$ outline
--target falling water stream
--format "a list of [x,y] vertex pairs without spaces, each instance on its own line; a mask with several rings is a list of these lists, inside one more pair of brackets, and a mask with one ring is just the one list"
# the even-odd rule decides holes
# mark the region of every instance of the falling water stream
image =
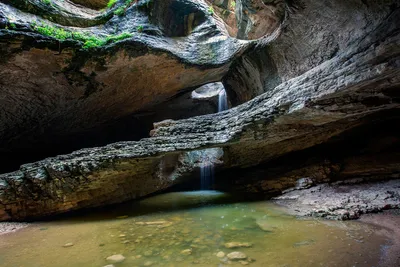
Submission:
[[218,108],[218,112],[220,112],[224,111],[228,109],[228,105],[226,92],[225,89],[223,89],[219,92],[218,96],[219,94]]
[[202,160],[200,168],[201,178],[201,190],[205,190],[210,189],[214,181],[214,166],[211,161],[206,157],[208,156],[204,156],[204,158],[202,158]]
[[[211,188],[214,181],[214,164],[205,151],[202,155],[201,160],[200,172],[201,178],[201,190],[207,190]],[[218,95],[218,112],[220,112],[224,111],[228,109],[228,105],[226,92],[225,89],[221,89]]]

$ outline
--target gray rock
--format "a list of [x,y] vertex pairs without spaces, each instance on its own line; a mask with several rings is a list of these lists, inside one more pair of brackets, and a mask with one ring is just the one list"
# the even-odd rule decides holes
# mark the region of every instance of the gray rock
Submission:
[[123,255],[119,254],[114,254],[116,255],[112,255],[106,258],[107,261],[114,263],[119,263],[124,261],[125,259],[125,257]]
[[228,254],[227,255],[228,259],[231,260],[243,260],[247,258],[247,255],[241,252],[234,251],[236,252],[232,252]]
[[285,206],[290,213],[303,216],[309,216],[322,217],[332,219],[342,220],[357,219],[362,214],[381,211],[385,209],[394,208],[400,208],[400,180],[391,180],[391,181],[372,183],[332,185],[324,184],[298,191],[289,192],[280,196],[275,198],[276,203]]

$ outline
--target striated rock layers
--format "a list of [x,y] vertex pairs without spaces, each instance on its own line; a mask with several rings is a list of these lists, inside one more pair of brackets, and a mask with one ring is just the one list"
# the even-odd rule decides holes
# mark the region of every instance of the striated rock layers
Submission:
[[[253,46],[243,50],[242,42],[218,33],[218,27],[210,25],[212,19],[205,17],[205,26],[197,26],[188,37],[173,35],[175,30],[181,33],[187,31],[156,15],[158,26],[175,25],[174,31],[164,30],[165,36],[180,37],[173,40],[160,36],[140,35],[97,49],[96,54],[84,53],[79,61],[84,64],[70,71],[79,70],[80,75],[89,74],[94,70],[99,71],[92,79],[83,79],[80,87],[73,89],[53,75],[22,86],[16,86],[25,81],[19,77],[31,77],[23,70],[30,66],[28,59],[39,60],[32,53],[49,53],[47,60],[57,62],[53,51],[32,48],[18,53],[13,60],[6,58],[1,81],[2,92],[16,90],[21,98],[7,98],[1,108],[2,123],[12,115],[13,124],[4,124],[1,133],[15,135],[18,118],[37,117],[40,109],[30,110],[24,99],[30,99],[26,94],[40,90],[46,92],[41,99],[71,112],[50,112],[47,105],[42,105],[51,120],[42,119],[39,123],[50,123],[55,132],[68,126],[72,129],[109,119],[127,111],[131,112],[157,100],[173,95],[181,88],[187,88],[223,78],[232,104],[241,104],[224,112],[175,121],[168,120],[155,124],[150,138],[135,141],[114,143],[103,147],[90,148],[24,165],[17,171],[0,175],[0,220],[20,220],[139,198],[177,184],[197,179],[203,153],[210,153],[217,170],[217,188],[275,194],[295,185],[301,177],[312,183],[363,176],[367,179],[398,178],[400,168],[398,124],[400,113],[400,8],[396,1],[386,3],[378,8],[372,1],[338,2],[327,6],[328,13],[316,3],[305,1],[302,9],[285,22],[287,26],[281,29],[282,35],[266,46]],[[15,43],[16,51],[29,44],[40,46],[53,42],[55,51],[59,46],[58,41],[28,32],[2,31],[3,40],[21,40]],[[208,61],[207,56],[197,54],[212,45],[221,54]],[[151,92],[141,85],[141,79],[154,81],[155,74],[160,80]],[[138,64],[152,64],[134,74],[129,72],[138,56]],[[46,84],[51,80],[67,86],[58,92]],[[62,101],[75,98],[58,95],[63,91],[80,96],[68,104]],[[102,87],[101,91],[96,87],[88,91],[87,86],[94,78]],[[114,63],[105,65],[94,63],[103,56]],[[213,37],[203,38],[209,27],[214,32]],[[183,40],[193,40],[196,46],[178,43]],[[163,1],[162,3],[193,3],[189,1]],[[320,25],[310,29],[297,28],[309,25]],[[151,52],[142,44],[153,44]],[[133,58],[124,56],[138,50]],[[350,17],[342,18],[353,11],[357,14]],[[185,59],[177,59],[183,52],[187,55]],[[194,6],[203,8],[201,0]],[[6,51],[14,47],[7,43]],[[306,45],[303,39],[312,38]],[[26,116],[20,116],[18,112],[26,112]],[[34,68],[41,73],[44,68]],[[85,119],[84,114],[94,114]],[[34,91],[27,88],[38,86]],[[307,22],[295,24],[302,19]],[[210,148],[212,153],[202,151]],[[0,8],[11,8],[2,4]],[[153,78],[146,76],[150,72]]]
[[[240,55],[250,44],[228,36],[223,24],[218,23],[217,17],[208,13],[205,1],[177,0],[154,1],[148,0],[119,2],[111,8],[104,11],[96,11],[77,5],[70,1],[52,0],[50,5],[39,0],[19,1],[2,1],[0,7],[0,155],[9,158],[13,153],[16,158],[45,149],[51,150],[53,146],[66,147],[62,142],[69,142],[72,147],[78,148],[94,145],[88,139],[85,144],[81,135],[94,136],[106,126],[116,120],[141,113],[204,84],[220,80],[228,70],[232,60]],[[133,132],[132,137],[139,138],[144,136]],[[182,117],[183,111],[174,118]]]

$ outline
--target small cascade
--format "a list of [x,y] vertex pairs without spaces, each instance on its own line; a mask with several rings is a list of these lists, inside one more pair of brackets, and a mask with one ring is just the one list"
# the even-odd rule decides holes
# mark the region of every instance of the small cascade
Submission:
[[218,107],[218,112],[220,112],[224,111],[228,109],[228,105],[226,92],[225,89],[223,89],[219,92],[218,96],[219,94]]
[[211,188],[214,182],[214,166],[212,162],[208,158],[206,154],[202,157],[202,161],[200,166],[201,180],[201,190],[207,190]]
[[[210,158],[209,152],[214,150],[203,150],[202,153],[200,166],[201,184],[201,190],[207,190],[211,189],[211,188],[214,183],[214,164],[212,160]],[[218,95],[218,112],[220,112],[224,111],[228,109],[228,104],[227,97],[225,89],[221,89]]]

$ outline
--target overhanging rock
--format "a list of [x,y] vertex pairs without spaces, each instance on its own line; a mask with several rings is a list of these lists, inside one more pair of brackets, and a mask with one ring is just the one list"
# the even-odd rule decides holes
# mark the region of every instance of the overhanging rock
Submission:
[[166,188],[187,178],[194,178],[189,174],[196,170],[196,163],[182,172],[176,171],[185,167],[184,153],[193,150],[215,147],[221,147],[224,151],[222,169],[253,166],[294,151],[298,151],[324,142],[330,138],[362,124],[368,116],[384,111],[395,113],[399,110],[400,66],[400,57],[399,10],[397,9],[370,37],[361,40],[345,53],[340,54],[297,77],[283,83],[250,101],[224,112],[177,121],[164,121],[157,124],[152,132],[152,137],[136,142],[121,142],[102,147],[81,150],[68,154],[21,166],[20,171],[0,175],[0,220],[19,220],[119,202],[140,197]]

